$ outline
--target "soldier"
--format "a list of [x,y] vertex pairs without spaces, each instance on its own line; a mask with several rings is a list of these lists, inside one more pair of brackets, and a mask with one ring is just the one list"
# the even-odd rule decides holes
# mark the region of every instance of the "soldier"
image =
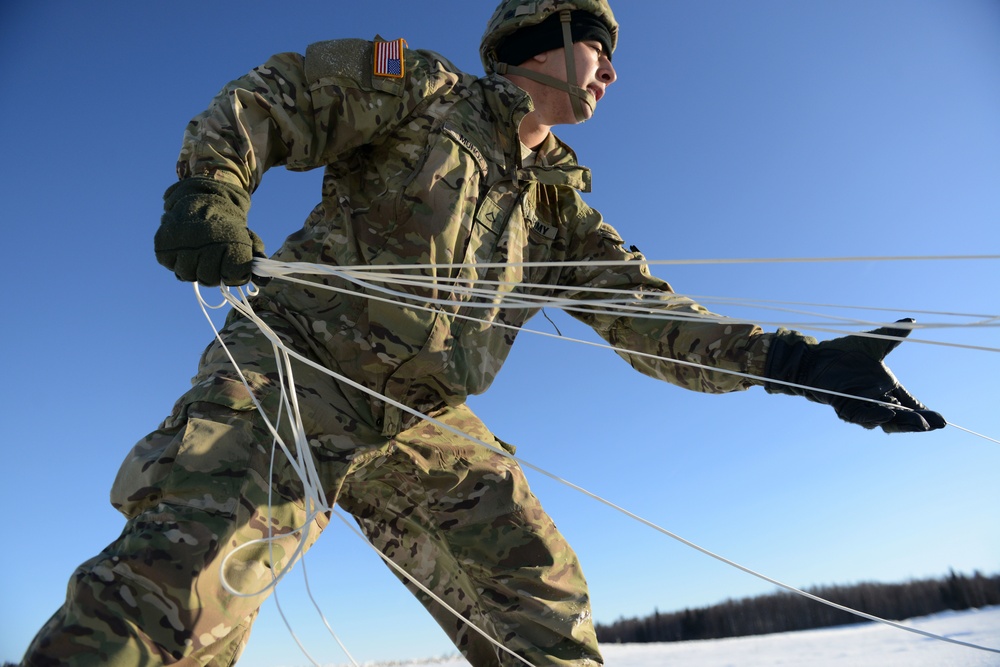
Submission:
[[[436,52],[408,50],[402,41],[341,40],[310,45],[304,55],[281,53],[229,85],[187,127],[178,165],[179,180],[165,191],[165,212],[155,238],[156,258],[184,281],[234,285],[247,283],[263,244],[246,226],[250,197],[268,168],[325,169],[321,201],[273,258],[342,267],[383,266],[432,280],[395,287],[403,293],[392,303],[335,275],[313,278],[314,286],[271,280],[253,300],[255,310],[286,346],[313,363],[294,365],[302,424],[327,503],[317,509],[286,458],[271,456],[274,443],[262,413],[291,441],[287,420],[281,420],[280,373],[270,344],[257,326],[236,313],[204,353],[192,385],[160,427],[132,448],[112,486],[111,501],[128,519],[122,535],[73,574],[64,604],[34,639],[24,665],[230,665],[236,662],[273,577],[319,536],[334,502],[354,516],[373,545],[504,648],[498,648],[411,583],[406,582],[472,665],[601,665],[585,582],[578,560],[529,489],[508,445],[495,438],[465,404],[466,396],[486,390],[510,350],[516,329],[538,309],[500,307],[508,292],[585,300],[599,289],[627,290],[675,319],[642,319],[596,309],[575,311],[639,371],[696,391],[722,393],[762,384],[770,392],[798,394],[833,406],[842,419],[891,432],[940,429],[946,422],[906,393],[881,361],[907,332],[906,327],[819,343],[796,332],[764,333],[755,325],[723,322],[649,273],[639,254],[579,196],[590,187],[590,174],[550,129],[590,118],[617,76],[612,61],[619,29],[606,0],[503,0],[491,19],[480,46],[486,77],[466,75]],[[492,298],[449,291],[454,281],[490,286]]]

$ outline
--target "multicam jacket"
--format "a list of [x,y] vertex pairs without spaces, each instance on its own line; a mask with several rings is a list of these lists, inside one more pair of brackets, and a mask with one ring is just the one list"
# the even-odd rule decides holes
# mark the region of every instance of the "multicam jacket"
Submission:
[[[325,169],[321,199],[300,230],[289,237],[273,259],[350,267],[385,267],[395,275],[435,279],[417,284],[387,284],[398,293],[390,297],[373,287],[361,289],[336,276],[316,280],[338,291],[310,288],[275,280],[263,289],[256,305],[293,323],[316,360],[375,391],[419,410],[460,402],[488,388],[510,350],[518,328],[539,309],[528,300],[535,297],[581,300],[604,297],[600,289],[625,290],[683,318],[710,315],[703,307],[673,293],[667,283],[650,275],[639,253],[625,248],[620,235],[580,199],[591,183],[590,171],[578,165],[573,151],[552,135],[540,147],[535,165],[523,165],[517,130],[532,101],[522,90],[500,76],[473,77],[432,52],[404,50],[402,77],[382,76],[374,71],[372,41],[340,40],[311,45],[304,55],[280,54],[224,88],[207,110],[189,123],[178,165],[178,176],[207,175],[255,191],[266,169],[280,164],[291,170]],[[698,391],[723,392],[746,388],[752,383],[741,377],[658,360],[654,356],[689,361],[724,370],[761,374],[765,338],[755,326],[723,320],[704,322],[626,317],[597,309],[570,312],[593,328],[639,371]],[[399,409],[372,398],[372,417],[387,435],[398,432],[406,419]],[[513,298],[524,306],[513,308],[500,305]],[[582,265],[592,260],[624,264]],[[524,266],[538,261],[565,265]]]

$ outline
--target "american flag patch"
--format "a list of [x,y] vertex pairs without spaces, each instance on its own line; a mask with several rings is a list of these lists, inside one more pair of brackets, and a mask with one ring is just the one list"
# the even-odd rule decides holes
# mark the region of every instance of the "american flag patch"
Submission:
[[406,43],[403,38],[391,41],[376,41],[374,52],[374,75],[396,78],[402,78],[404,74],[403,48]]

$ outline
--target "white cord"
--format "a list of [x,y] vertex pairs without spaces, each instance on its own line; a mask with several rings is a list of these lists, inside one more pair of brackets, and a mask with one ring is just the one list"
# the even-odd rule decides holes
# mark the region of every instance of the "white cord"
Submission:
[[[286,535],[255,539],[238,546],[223,558],[220,568],[220,581],[228,593],[240,597],[254,597],[274,589],[280,581],[303,556],[311,524],[320,513],[332,512],[336,509],[327,504],[319,476],[308,474],[316,470],[311,464],[308,470],[300,465],[302,461],[293,459],[271,422],[267,417],[238,365],[231,355],[214,323],[205,309],[210,308],[200,294],[199,286],[195,284],[194,288],[199,302],[215,334],[241,379],[273,436],[274,442],[291,461],[303,485],[307,504],[311,501],[320,509],[308,512],[305,526],[290,531],[287,535],[300,534],[298,545],[289,560],[276,574],[272,573],[272,581],[261,589],[250,593],[238,591],[229,584],[225,572],[229,559],[243,549],[266,542],[271,547],[274,541]],[[340,380],[362,388],[344,377],[330,371],[286,348],[264,322],[257,317],[241,289],[239,299],[235,298],[227,288],[222,288],[224,299],[259,326],[275,347],[288,375],[288,382],[281,383],[284,404],[293,406],[294,412],[298,414],[295,386],[291,376],[291,357],[304,361]],[[443,600],[376,549],[383,559],[415,584],[435,601],[476,632],[480,634],[500,650],[510,654],[531,667],[535,666],[503,645],[456,611]],[[292,630],[280,606],[276,601],[280,615],[306,658],[319,667]],[[357,665],[352,656],[334,632],[325,617],[316,605],[329,631],[353,664]],[[296,443],[307,441],[300,419],[296,419],[294,429]],[[313,465],[311,453],[307,444],[302,459]]]
[[[761,383],[765,382],[876,404],[896,410],[910,411],[908,407],[889,403],[872,398],[862,397],[830,390],[817,388],[786,381],[772,379],[741,372],[723,369],[695,362],[670,358],[649,353],[625,350],[603,343],[579,339],[498,322],[491,322],[468,315],[453,313],[452,317],[489,325],[494,327],[526,332],[531,334],[616,352],[626,352],[631,355],[669,363],[741,377]],[[739,320],[713,315],[692,315],[665,315],[662,319],[717,323],[724,322],[743,323]],[[430,304],[444,304],[454,307],[454,302],[437,299],[433,300],[425,299],[420,303],[408,303],[407,307],[416,310],[438,312]],[[286,273],[275,273],[287,280],[337,292],[346,292],[342,289],[289,277]],[[853,336],[913,342],[919,342],[911,339],[866,332],[856,332]],[[336,267],[324,265],[307,265],[309,271],[332,274],[342,278]],[[399,303],[396,299],[365,294],[367,299],[388,303]],[[913,324],[892,322],[881,325],[904,329],[919,328]],[[958,427],[963,431],[992,442],[1000,443],[996,440],[966,428]],[[262,274],[270,268],[271,261],[266,259],[261,266]],[[642,317],[630,312],[623,315]],[[367,388],[357,385],[362,390],[368,392]],[[290,264],[282,264],[283,268],[289,268]],[[412,296],[399,293],[393,293],[406,297]],[[1000,351],[1000,349],[986,348],[992,351]]]
[[[842,606],[786,584],[748,568],[704,548],[679,536],[672,532],[581,487],[509,453],[460,431],[365,387],[341,375],[321,366],[283,345],[279,338],[254,313],[241,290],[239,299],[234,298],[228,290],[223,289],[223,294],[227,302],[261,327],[261,331],[273,344],[276,355],[280,360],[279,366],[287,373],[287,381],[281,382],[282,403],[289,408],[289,414],[294,415],[293,419],[297,459],[293,459],[273,426],[264,414],[259,403],[254,399],[256,405],[281,450],[293,463],[293,468],[302,478],[303,486],[306,490],[307,507],[313,507],[312,511],[307,513],[307,524],[289,534],[301,533],[299,544],[285,568],[274,576],[272,583],[260,591],[250,594],[239,593],[230,589],[225,579],[224,572],[222,578],[223,584],[231,593],[239,595],[257,595],[271,589],[301,556],[308,535],[309,525],[320,512],[330,511],[334,508],[326,507],[326,500],[322,493],[322,487],[312,459],[299,416],[294,381],[292,374],[292,360],[309,365],[348,385],[374,396],[395,407],[425,420],[502,455],[513,459],[522,465],[554,480],[624,514],[629,517],[702,553],[742,571],[788,591],[866,619],[939,640],[989,652],[1000,653],[1000,649],[995,649],[945,637],[907,626]],[[373,283],[355,274],[358,269],[366,271],[375,267],[353,267],[349,269],[316,265],[287,264],[274,262],[269,260],[255,262],[255,272],[273,277],[282,277],[293,282],[304,282],[318,288],[325,288],[337,291],[349,291],[291,277],[290,273],[317,273],[335,276],[353,283],[369,292],[365,297],[399,303],[397,299],[412,300],[414,295],[385,288],[375,287]],[[421,302],[429,306],[407,306],[436,310],[430,305],[439,305],[451,308],[477,305],[488,308],[494,308],[500,305],[496,300],[498,296],[507,300],[503,307],[524,308],[536,308],[542,305],[556,305],[565,308],[571,303],[579,305],[579,301],[559,299],[543,299],[535,298],[519,300],[528,295],[520,294],[516,295],[495,291],[481,291],[480,294],[493,300],[482,304],[472,304],[465,302],[458,304],[454,301],[420,298]],[[695,262],[648,262],[649,264],[700,263],[740,263],[774,261],[841,261],[923,259],[955,259],[951,257],[924,257],[920,258],[846,258],[811,260],[702,260]],[[491,638],[484,632],[470,623],[410,575],[404,572],[381,552],[380,555],[383,559],[436,601],[496,645],[506,651],[511,652]],[[638,305],[635,299],[622,303],[613,299],[603,301],[593,302],[588,305],[597,305],[603,310],[610,308],[622,308],[622,314],[634,317],[645,316],[648,309]],[[568,340],[601,348],[616,349],[611,346],[525,329],[530,333]],[[446,268],[453,269],[465,266],[474,266],[487,269],[489,265],[421,265],[421,269],[438,268]],[[728,372],[720,369],[690,362],[666,359],[671,362],[694,367],[703,368],[718,372]],[[994,442],[1000,442],[959,426],[955,426],[961,430]],[[274,538],[265,538],[242,545],[227,558],[243,547],[267,541]],[[981,320],[985,317],[987,325],[992,326],[996,316],[978,316]],[[963,257],[963,259],[998,259],[1000,256]],[[741,373],[731,373],[738,376],[758,380],[764,379]],[[386,294],[388,298],[376,297],[369,291],[377,291]],[[552,265],[554,263],[523,263],[524,266]],[[206,305],[198,291],[198,297],[204,311]],[[434,283],[436,289],[443,281],[439,276]],[[451,316],[477,320],[469,316],[452,314]],[[493,322],[492,326],[505,326],[509,328],[519,328]],[[702,318],[717,321],[721,318],[714,316]],[[650,354],[642,354],[641,356],[664,359]],[[836,395],[857,398],[835,392],[828,392]],[[376,267],[380,269],[392,269],[398,267]],[[360,534],[355,527],[349,525],[355,533]],[[404,284],[420,284],[420,281],[410,282]],[[222,342],[221,337],[216,330],[216,337]],[[384,275],[379,275],[379,279],[384,279]],[[689,315],[682,319],[692,319]],[[628,352],[632,355],[642,353]],[[206,311],[206,317],[212,322]],[[233,362],[239,372],[239,367]],[[603,263],[593,262],[598,265]]]
[[[435,305],[448,309],[516,309],[552,307],[583,314],[598,313],[654,319],[696,322],[744,321],[707,312],[703,314],[671,311],[667,306],[672,302],[687,304],[698,299],[683,295],[632,291],[609,288],[586,288],[585,293],[611,295],[606,299],[577,299],[528,294],[511,291],[516,285],[526,289],[567,290],[558,286],[405,274],[359,270],[367,267],[342,267],[301,263],[289,263],[255,259],[254,269],[263,275],[277,277],[312,288],[353,295],[363,294],[367,298],[388,303],[405,303],[410,308],[429,310]],[[824,323],[754,320],[758,324],[779,327],[798,328],[823,333],[843,333],[830,325],[832,320],[840,327],[887,326],[910,329],[1000,327],[1000,315],[967,314],[947,312],[919,311],[925,314],[979,320],[975,322],[905,324],[848,318],[811,313],[825,319]],[[484,300],[459,301],[411,294],[381,286],[379,282],[424,286],[428,289],[473,299],[478,296]],[[336,277],[362,288],[362,292],[297,278],[292,274],[321,275]],[[908,342],[1000,353],[1000,348],[908,338]],[[483,290],[467,287],[468,283],[505,287],[507,291]],[[818,308],[851,308],[826,304],[798,304]],[[893,312],[909,312],[901,309],[878,309]],[[749,300],[743,303],[780,303]],[[447,289],[442,288],[451,282],[458,283]],[[408,268],[426,268],[434,264]],[[400,267],[377,267],[392,270]],[[655,297],[647,301],[643,296]],[[864,336],[863,331],[853,335]]]

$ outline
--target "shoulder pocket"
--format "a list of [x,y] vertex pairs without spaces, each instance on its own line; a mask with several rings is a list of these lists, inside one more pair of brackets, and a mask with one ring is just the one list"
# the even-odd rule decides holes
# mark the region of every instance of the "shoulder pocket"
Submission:
[[618,232],[611,226],[606,223],[602,222],[598,228],[598,232],[601,236],[604,239],[615,245],[624,245],[624,241]]

